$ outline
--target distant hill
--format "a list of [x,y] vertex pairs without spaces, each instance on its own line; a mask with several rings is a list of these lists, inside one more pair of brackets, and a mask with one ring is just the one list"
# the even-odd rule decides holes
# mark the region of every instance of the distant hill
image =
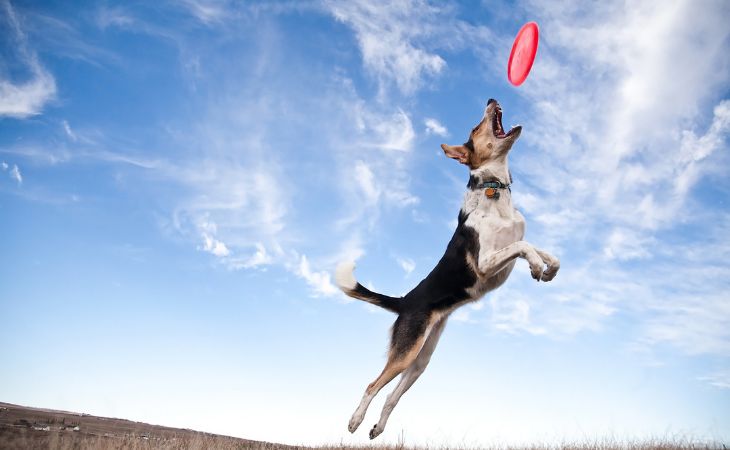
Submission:
[[101,417],[80,413],[28,407],[0,402],[0,449],[97,449],[101,450],[116,449],[251,449],[294,449],[301,448],[278,444],[242,439],[200,432],[188,429],[180,429],[114,418]]

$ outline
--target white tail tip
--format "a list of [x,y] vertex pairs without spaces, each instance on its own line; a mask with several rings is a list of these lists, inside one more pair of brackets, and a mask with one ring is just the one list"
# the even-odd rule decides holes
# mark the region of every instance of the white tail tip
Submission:
[[354,290],[357,285],[357,282],[355,278],[353,273],[355,268],[355,261],[347,261],[339,264],[336,270],[335,277],[336,282],[339,287],[343,290],[347,291]]

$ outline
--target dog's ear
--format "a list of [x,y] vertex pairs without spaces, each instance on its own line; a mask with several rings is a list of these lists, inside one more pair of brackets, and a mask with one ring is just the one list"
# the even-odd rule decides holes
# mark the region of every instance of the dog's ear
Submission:
[[464,164],[468,164],[469,160],[469,150],[463,145],[456,146],[452,146],[445,144],[441,144],[441,147],[446,155],[451,158],[455,159]]

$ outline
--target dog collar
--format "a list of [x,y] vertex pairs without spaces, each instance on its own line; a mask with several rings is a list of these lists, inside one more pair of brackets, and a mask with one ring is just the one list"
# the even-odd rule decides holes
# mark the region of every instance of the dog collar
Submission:
[[511,192],[510,184],[505,184],[501,182],[497,181],[488,181],[477,185],[475,189],[485,189],[484,193],[486,197],[497,200],[501,196],[497,189],[506,189]]

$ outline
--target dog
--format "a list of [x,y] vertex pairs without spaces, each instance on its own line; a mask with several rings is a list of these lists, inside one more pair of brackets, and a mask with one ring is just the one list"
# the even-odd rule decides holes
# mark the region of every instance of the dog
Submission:
[[400,382],[386,400],[379,420],[368,433],[372,440],[384,431],[388,418],[401,397],[422,374],[430,360],[450,313],[464,304],[475,301],[502,285],[511,273],[517,258],[527,259],[533,280],[548,282],[554,278],[561,266],[558,259],[524,241],[525,221],[521,213],[513,207],[511,195],[512,180],[507,161],[508,153],[521,134],[522,126],[515,126],[505,133],[502,123],[502,110],[497,100],[489,99],[481,122],[472,129],[467,142],[460,146],[440,145],[446,155],[469,167],[470,175],[464,201],[459,213],[457,226],[443,256],[429,275],[404,297],[396,298],[373,292],[358,283],[354,276],[354,262],[346,262],[339,265],[335,275],[336,282],[345,294],[381,307],[398,315],[393,327],[386,365],[382,372],[367,388],[348,425],[349,431],[354,433],[361,423],[371,401],[383,387],[400,374]]

